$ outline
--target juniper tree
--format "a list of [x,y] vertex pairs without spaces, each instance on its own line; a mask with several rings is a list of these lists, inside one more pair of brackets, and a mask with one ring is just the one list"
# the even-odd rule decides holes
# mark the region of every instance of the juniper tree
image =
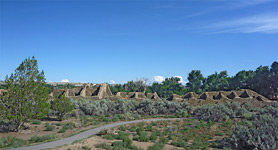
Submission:
[[48,102],[48,89],[46,86],[45,80],[44,71],[39,72],[38,68],[38,64],[37,60],[36,60],[33,55],[32,59],[28,58],[23,61],[18,68],[16,68],[14,74],[13,72],[8,78],[7,74],[5,81],[7,92],[0,100],[0,108],[3,112],[3,117],[13,123],[14,123],[15,127],[14,131],[18,131],[24,124],[24,123],[30,119],[40,119],[46,116],[50,109],[50,105]]
[[73,110],[74,110],[75,106],[75,105],[71,103],[70,99],[66,97],[63,95],[59,96],[61,97],[56,97],[55,100],[51,101],[51,109],[55,111],[57,111],[57,115],[59,120],[61,121],[64,117],[65,115]]

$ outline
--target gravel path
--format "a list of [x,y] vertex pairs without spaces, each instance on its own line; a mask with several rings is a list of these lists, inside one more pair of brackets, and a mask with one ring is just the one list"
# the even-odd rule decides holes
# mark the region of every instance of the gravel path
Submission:
[[153,119],[137,120],[132,121],[118,122],[106,125],[96,128],[85,131],[70,137],[51,142],[45,143],[40,144],[31,146],[17,148],[11,149],[9,150],[36,150],[53,148],[67,144],[70,144],[75,141],[90,137],[91,136],[96,134],[102,130],[107,129],[108,129],[122,125],[137,123],[144,122],[152,121],[156,121],[175,120],[181,120],[184,118],[157,118]]

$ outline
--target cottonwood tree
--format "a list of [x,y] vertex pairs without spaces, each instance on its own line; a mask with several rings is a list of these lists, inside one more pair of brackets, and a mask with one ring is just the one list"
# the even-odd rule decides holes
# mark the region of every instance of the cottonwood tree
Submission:
[[48,89],[46,85],[45,80],[44,71],[39,72],[38,68],[38,64],[37,60],[33,56],[31,60],[29,56],[29,58],[24,60],[16,70],[8,77],[7,75],[5,81],[7,92],[0,100],[0,109],[2,110],[4,119],[6,119],[13,123],[15,127],[12,131],[18,131],[24,124],[24,123],[30,119],[40,119],[46,116],[50,109],[50,105],[48,102]]
[[275,96],[276,94],[276,100],[278,97],[277,98],[278,90],[278,62],[276,61],[272,63],[270,71],[271,77],[271,86],[272,96]]
[[197,93],[201,93],[202,90],[201,89],[204,78],[200,70],[192,70],[188,75],[188,83],[186,85],[189,89],[189,90]]

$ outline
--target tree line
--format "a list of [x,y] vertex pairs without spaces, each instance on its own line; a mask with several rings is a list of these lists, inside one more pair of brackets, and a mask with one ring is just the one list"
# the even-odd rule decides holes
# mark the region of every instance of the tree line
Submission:
[[245,89],[250,89],[255,91],[262,95],[267,97],[271,99],[277,98],[278,90],[278,61],[274,61],[271,66],[260,66],[255,70],[245,70],[239,71],[236,75],[232,76],[228,76],[227,71],[216,72],[206,77],[202,74],[200,70],[193,70],[189,73],[187,78],[188,82],[186,85],[183,85],[179,82],[181,78],[174,77],[166,78],[162,83],[155,82],[151,84],[147,84],[148,79],[145,78],[134,81],[129,81],[124,84],[120,84],[110,85],[111,92],[115,94],[118,92],[141,92],[152,93],[157,92],[160,97],[165,98],[169,98],[172,94],[176,94],[181,95],[191,92],[200,93],[208,91],[223,91]]

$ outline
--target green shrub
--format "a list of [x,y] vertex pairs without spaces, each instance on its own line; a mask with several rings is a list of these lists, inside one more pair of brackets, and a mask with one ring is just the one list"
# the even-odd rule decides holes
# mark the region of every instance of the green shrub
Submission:
[[153,145],[148,147],[148,150],[162,150],[163,149],[165,145],[162,143],[154,143]]
[[133,126],[128,130],[131,132],[136,132],[136,128],[137,127]]
[[177,137],[173,134],[169,134],[168,138],[169,140],[173,140]]
[[139,136],[139,137],[138,141],[143,142],[148,142],[149,140],[149,139],[146,132],[142,132]]
[[52,125],[48,125],[48,127],[47,125],[45,131],[53,131],[55,128],[56,127]]
[[186,148],[187,147],[187,143],[182,139],[179,139],[177,143],[178,148],[179,147],[183,147]]
[[62,126],[62,123],[57,123],[54,125],[58,126]]
[[214,122],[219,122],[223,121],[237,117],[243,117],[244,113],[245,114],[249,112],[245,109],[243,107],[242,109],[240,103],[237,102],[229,103],[230,102],[223,104],[216,104],[212,105],[210,104],[204,105],[194,110],[194,116],[198,118],[200,120],[208,121],[210,120]]
[[119,118],[116,114],[112,119],[113,122],[117,122],[119,119]]
[[103,138],[108,140],[112,140],[115,139],[113,135],[111,134],[106,134],[108,135],[104,135]]
[[160,136],[160,141],[158,142],[165,144],[166,144],[168,143],[168,139],[163,136],[161,138]]
[[122,140],[128,136],[129,135],[125,132],[121,131],[116,135],[114,135],[115,138],[121,140]]
[[33,124],[37,125],[41,124],[41,121],[39,120],[33,119],[35,120],[31,120],[31,124]]
[[193,142],[190,146],[191,148],[196,149],[207,149],[208,145],[209,147],[209,142],[208,142],[203,138],[200,136],[196,136],[193,141]]
[[63,95],[59,96],[61,97],[57,97],[52,101],[51,102],[51,109],[55,111],[57,116],[59,120],[62,120],[66,114],[74,110],[75,106],[71,101],[71,100]]
[[29,143],[35,143],[52,141],[56,139],[56,136],[54,135],[46,135],[42,136],[32,136],[29,141],[31,142]]
[[256,117],[256,115],[249,112],[244,113],[242,116],[244,119],[250,120],[254,120]]
[[74,124],[70,122],[71,123],[68,123],[64,125],[63,126],[58,132],[59,133],[64,133],[66,130],[71,129],[74,127]]
[[0,148],[4,148],[11,147],[11,148],[20,147],[28,143],[24,140],[17,138],[15,137],[10,136],[6,137],[0,138]]
[[153,133],[152,133],[150,137],[148,138],[152,141],[158,140],[157,139],[157,135]]
[[[139,103],[137,101],[131,100],[121,100],[117,101],[105,100],[89,101],[87,100],[73,101],[75,104],[84,114],[89,115],[98,116],[105,115],[109,115],[113,114],[114,116],[112,119],[113,122],[120,120],[124,120],[129,119],[138,118],[138,115],[146,115],[165,114],[172,115],[172,117],[178,113],[180,117],[185,117],[192,110],[192,106],[185,102],[180,103],[168,101],[164,101],[155,103],[151,100],[147,99]],[[139,114],[133,115],[131,114],[135,111]],[[116,114],[120,114],[121,115],[116,115]]]
[[270,150],[274,150],[278,149],[278,132],[277,128],[278,124],[278,118],[273,116],[274,115],[268,114],[270,115],[259,115],[258,120],[257,120],[253,122],[254,128],[250,128],[243,126],[236,126],[233,130],[232,135],[230,139],[232,146],[237,149],[251,149]]
[[105,143],[101,143],[99,144],[95,144],[95,147],[100,149],[111,150],[112,150],[111,146]]
[[132,140],[127,137],[126,137],[122,139],[125,147],[131,147],[132,143]]
[[104,135],[108,134],[108,130],[106,129],[101,130],[98,134],[99,135]]
[[53,131],[55,128],[55,126],[50,125],[46,127],[45,131]]
[[81,146],[82,150],[90,150],[92,149],[88,146],[82,146],[82,148]]
[[222,132],[218,131],[214,134],[217,136],[223,136],[225,134]]
[[146,126],[146,131],[152,131],[153,127],[152,124],[150,124]]
[[125,131],[127,129],[123,126],[120,126],[119,129],[121,131]]

